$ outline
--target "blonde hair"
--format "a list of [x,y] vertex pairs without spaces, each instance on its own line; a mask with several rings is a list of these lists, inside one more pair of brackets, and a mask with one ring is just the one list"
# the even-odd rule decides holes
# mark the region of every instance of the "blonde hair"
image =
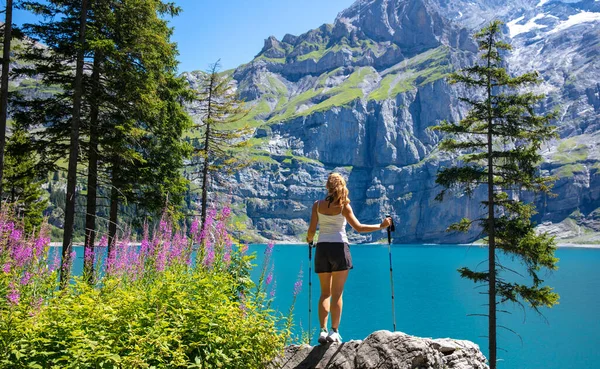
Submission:
[[340,206],[346,205],[350,203],[350,199],[348,198],[349,192],[346,186],[346,182],[344,178],[338,173],[331,173],[328,178],[327,182],[326,187],[331,197],[331,202]]

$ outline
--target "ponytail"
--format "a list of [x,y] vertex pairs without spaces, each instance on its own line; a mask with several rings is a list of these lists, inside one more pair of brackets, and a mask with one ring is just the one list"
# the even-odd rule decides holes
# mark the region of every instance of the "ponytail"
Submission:
[[348,198],[349,192],[346,186],[346,182],[342,176],[338,173],[331,173],[328,178],[326,186],[330,194],[331,202],[342,207],[350,203],[350,199]]

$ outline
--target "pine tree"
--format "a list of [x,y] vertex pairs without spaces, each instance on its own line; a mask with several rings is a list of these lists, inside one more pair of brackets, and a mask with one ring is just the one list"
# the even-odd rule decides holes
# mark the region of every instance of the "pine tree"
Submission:
[[[64,271],[63,265],[64,265],[72,251],[72,240],[74,228],[75,215],[77,173],[77,168],[79,153],[79,141],[83,92],[83,83],[84,61],[86,46],[86,37],[85,39],[88,5],[88,0],[81,0],[77,49],[76,56],[75,77],[73,83],[73,101],[70,132],[70,136],[69,155],[67,177],[67,186],[64,229],[61,270]],[[64,286],[68,282],[66,278],[68,274],[61,271],[61,285]]]
[[207,73],[203,74],[197,98],[199,105],[197,112],[201,121],[193,128],[199,132],[201,145],[195,149],[193,165],[202,167],[199,172],[202,185],[201,210],[201,221],[204,225],[207,211],[208,191],[212,180],[216,179],[220,173],[238,170],[246,164],[236,154],[235,150],[245,146],[246,142],[243,137],[249,133],[248,127],[236,127],[236,123],[240,122],[248,113],[244,106],[244,102],[238,98],[237,92],[231,87],[231,78],[219,74],[219,61],[212,65]]
[[122,7],[115,7],[110,20],[106,23],[110,30],[110,42],[115,45],[114,52],[106,53],[107,62],[104,67],[104,79],[108,81],[105,87],[113,98],[110,102],[111,109],[106,109],[110,114],[102,121],[105,127],[100,144],[106,158],[107,170],[111,183],[111,205],[109,231],[109,242],[114,239],[118,225],[118,215],[119,203],[125,202],[138,208],[141,212],[138,217],[156,215],[166,207],[174,209],[180,206],[185,188],[185,181],[182,175],[183,160],[189,156],[189,146],[183,140],[183,132],[190,127],[191,122],[183,107],[182,103],[192,97],[182,78],[176,76],[177,56],[176,45],[170,41],[172,32],[163,16],[176,16],[180,9],[159,0],[129,1]]
[[[460,99],[472,108],[459,123],[442,122],[436,129],[448,134],[439,146],[443,150],[458,155],[460,164],[442,169],[437,176],[436,182],[445,188],[437,198],[442,201],[447,190],[463,190],[470,196],[479,185],[486,185],[487,199],[481,203],[489,210],[481,219],[464,219],[450,226],[449,230],[466,231],[477,221],[481,225],[489,251],[487,271],[475,271],[465,267],[458,270],[461,276],[488,286],[489,355],[490,369],[496,369],[497,343],[496,337],[498,305],[505,302],[525,303],[538,312],[540,307],[550,307],[557,303],[559,296],[548,286],[544,286],[539,273],[541,268],[556,270],[555,241],[545,233],[537,234],[531,218],[535,213],[535,205],[522,200],[522,193],[550,193],[552,179],[541,175],[538,166],[542,156],[538,153],[542,143],[555,136],[555,129],[549,124],[555,114],[539,115],[535,114],[535,105],[545,96],[523,91],[527,87],[541,82],[537,72],[528,73],[512,78],[503,66],[502,56],[512,47],[501,40],[501,21],[494,21],[475,35],[481,54],[482,63],[466,68],[450,77],[451,83],[460,83],[477,91],[469,97]],[[503,266],[497,258],[497,251],[520,261],[524,266],[531,281],[531,285],[508,281],[503,275],[511,270]]]
[[43,212],[46,208],[48,204],[48,200],[42,187],[43,182],[45,181],[44,172],[40,173],[35,153],[31,146],[27,133],[21,130],[14,130],[7,140],[5,162],[5,171],[3,188],[8,196],[8,201],[14,209],[18,217],[23,219],[25,232],[31,232],[39,228],[43,220]]
[[0,208],[1,206],[2,200],[1,196],[3,192],[3,185],[4,160],[6,140],[7,117],[8,105],[9,73],[12,32],[12,24],[13,2],[12,0],[6,0],[5,15],[5,21],[3,27],[3,41],[2,70],[2,74],[0,80]]
[[[171,4],[157,0],[97,0],[90,3],[86,25],[86,61],[91,72],[82,76],[82,103],[78,161],[81,168],[87,167],[87,184],[87,200],[84,205],[79,197],[77,211],[86,211],[86,247],[93,247],[97,225],[98,201],[105,194],[111,199],[110,226],[109,234],[112,240],[116,234],[119,212],[127,210],[119,204],[133,205],[142,212],[138,217],[159,212],[167,205],[172,208],[178,207],[185,182],[180,172],[189,150],[180,138],[191,123],[181,104],[191,97],[182,79],[176,76],[176,46],[169,40],[172,33],[164,16],[175,16],[180,9]],[[51,1],[47,3],[27,2],[27,6],[39,14],[50,15],[42,21],[27,27],[30,36],[38,37],[49,49],[31,48],[24,58],[30,66],[22,69],[21,73],[42,77],[41,85],[61,87],[55,95],[20,100],[16,121],[24,128],[36,129],[34,140],[40,157],[44,158],[48,168],[54,170],[67,153],[74,93],[72,60],[77,50],[78,1]]]

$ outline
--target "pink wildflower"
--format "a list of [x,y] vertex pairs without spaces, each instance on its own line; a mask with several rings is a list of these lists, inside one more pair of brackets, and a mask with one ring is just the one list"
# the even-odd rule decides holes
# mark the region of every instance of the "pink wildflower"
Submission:
[[294,285],[294,289],[293,296],[295,297],[301,292],[302,288],[303,280],[302,282],[303,276],[303,272],[301,267],[297,280]]
[[199,227],[199,222],[197,218],[194,218],[191,225],[190,232],[191,235],[194,236],[197,234]]
[[27,264],[32,256],[32,251],[33,251],[30,245],[20,245],[13,248],[12,257],[17,267],[21,267]]
[[277,284],[275,280],[273,284],[274,285],[272,285],[270,293],[269,292],[270,298],[274,298],[275,297]]
[[214,262],[215,256],[215,255],[214,249],[211,244],[207,241],[206,246],[205,248],[206,252],[203,262],[204,266],[208,268],[211,268]]
[[47,237],[41,236],[35,240],[34,247],[35,255],[37,258],[41,257],[45,247],[49,244],[51,238]]
[[9,283],[10,291],[7,296],[8,301],[13,305],[19,305],[20,295],[19,291],[15,288],[15,286],[13,282]]
[[16,228],[13,228],[11,232],[10,237],[12,241],[17,242],[21,239],[22,235],[22,231],[20,229]]
[[231,209],[227,206],[225,206],[222,210],[222,215],[224,218],[228,218],[229,217],[231,213]]
[[5,263],[2,268],[2,271],[7,274],[10,273],[11,268],[10,263]]
[[94,251],[89,247],[86,247],[84,251],[84,264],[87,265],[91,265],[94,263],[95,255]]
[[22,286],[23,285],[27,285],[29,282],[31,278],[31,273],[27,272],[25,272],[20,282]]

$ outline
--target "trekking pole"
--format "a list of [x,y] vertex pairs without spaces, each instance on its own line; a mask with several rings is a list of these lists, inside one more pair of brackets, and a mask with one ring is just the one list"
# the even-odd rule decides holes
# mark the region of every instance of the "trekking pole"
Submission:
[[308,301],[308,328],[309,344],[310,342],[310,338],[312,334],[311,331],[311,322],[312,300],[312,255],[313,241],[308,244],[309,248],[309,271],[308,296],[309,294]]
[[[391,247],[391,232],[395,231],[394,223],[392,218],[391,225],[387,228],[388,244],[389,261],[390,267],[390,273],[391,295],[392,309],[393,327],[393,331],[396,331],[396,325],[394,297],[394,293],[393,272],[392,260]],[[388,213],[385,218],[391,217]]]

